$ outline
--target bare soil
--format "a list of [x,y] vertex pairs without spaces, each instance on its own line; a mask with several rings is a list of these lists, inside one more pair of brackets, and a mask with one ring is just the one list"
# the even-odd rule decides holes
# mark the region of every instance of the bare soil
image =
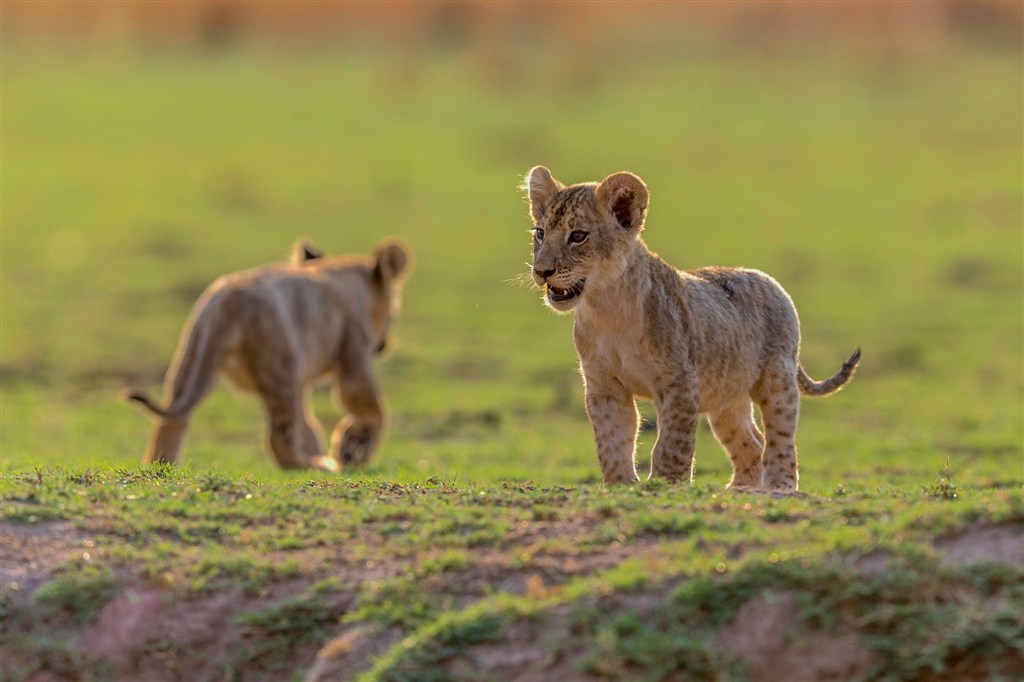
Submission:
[[57,521],[27,525],[0,522],[0,588],[5,592],[20,592],[30,594],[52,577],[54,570],[71,559],[94,550],[88,543],[88,538],[77,530],[71,522]]
[[733,656],[746,662],[749,682],[773,682],[784,679],[793,682],[810,682],[841,681],[861,678],[876,662],[876,656],[866,647],[858,634],[849,626],[841,627],[838,632],[827,632],[810,631],[800,625],[795,592],[781,592],[768,597],[760,595],[748,601],[740,608],[735,620],[721,632],[720,641],[722,648]]

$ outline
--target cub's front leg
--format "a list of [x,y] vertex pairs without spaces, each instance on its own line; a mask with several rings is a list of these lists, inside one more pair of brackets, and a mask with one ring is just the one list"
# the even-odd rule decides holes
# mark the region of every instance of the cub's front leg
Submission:
[[331,439],[331,453],[342,466],[363,465],[369,460],[375,449],[385,423],[385,409],[372,368],[372,358],[368,355],[350,359],[341,364],[337,373],[337,393],[340,401],[349,414],[336,426]]
[[663,477],[671,481],[691,481],[700,403],[699,390],[696,379],[684,374],[659,389],[655,402],[658,424],[658,437],[652,453],[651,477]]
[[635,445],[638,423],[638,417],[634,397],[616,378],[585,374],[586,406],[594,434],[598,456],[605,484],[629,483],[639,481],[635,467]]

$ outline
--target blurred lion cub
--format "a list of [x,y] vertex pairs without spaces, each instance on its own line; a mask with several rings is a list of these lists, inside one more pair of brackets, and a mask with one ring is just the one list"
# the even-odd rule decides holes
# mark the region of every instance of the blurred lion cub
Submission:
[[[575,311],[574,337],[584,381],[586,402],[605,483],[635,482],[636,396],[653,399],[657,412],[658,437],[652,453],[651,474],[673,480],[691,481],[698,415],[707,412],[713,432],[730,456],[734,469],[730,485],[795,491],[799,482],[795,438],[801,393],[814,396],[833,394],[851,379],[861,355],[858,349],[830,379],[817,383],[808,376],[799,362],[800,329],[796,310],[789,296],[773,278],[756,270],[715,267],[680,272],[648,250],[640,236],[648,210],[649,190],[640,178],[629,172],[614,173],[600,182],[564,186],[542,165],[530,170],[525,180],[533,222],[533,279],[544,291],[546,304],[557,312]],[[752,399],[760,408],[765,434],[761,433],[753,420]]]
[[[385,419],[385,409],[373,371],[373,358],[384,350],[390,326],[399,309],[401,288],[410,266],[411,252],[402,241],[390,240],[380,243],[372,257],[355,256],[327,257],[299,241],[289,263],[270,265],[223,276],[210,285],[196,302],[165,380],[166,407],[159,406],[141,391],[129,391],[123,394],[160,418],[142,462],[177,462],[192,411],[209,392],[221,370],[240,388],[260,393],[269,423],[269,446],[281,468],[308,467],[337,472],[345,465],[361,465],[369,459],[380,437]],[[307,401],[312,382],[330,376],[337,382],[337,395],[349,414],[335,427],[328,454],[322,454],[322,430]]]

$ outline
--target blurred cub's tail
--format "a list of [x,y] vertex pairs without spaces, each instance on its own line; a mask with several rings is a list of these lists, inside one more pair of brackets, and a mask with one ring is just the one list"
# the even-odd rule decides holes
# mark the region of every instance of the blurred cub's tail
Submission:
[[136,402],[140,404],[155,415],[165,418],[172,416],[169,412],[154,402],[146,393],[136,390],[125,390],[120,394],[123,399]]

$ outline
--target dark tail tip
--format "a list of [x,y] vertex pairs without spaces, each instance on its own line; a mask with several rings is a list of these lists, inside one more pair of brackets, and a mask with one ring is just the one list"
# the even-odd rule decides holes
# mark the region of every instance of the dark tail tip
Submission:
[[861,358],[861,349],[859,346],[854,353],[846,360],[844,364],[844,368],[854,368],[859,362]]
[[138,403],[150,412],[161,417],[167,417],[168,413],[152,401],[144,392],[136,390],[127,389],[120,392],[121,398],[125,400]]
[[128,401],[136,401],[144,404],[149,401],[143,392],[131,389],[124,389],[119,394],[121,399]]

